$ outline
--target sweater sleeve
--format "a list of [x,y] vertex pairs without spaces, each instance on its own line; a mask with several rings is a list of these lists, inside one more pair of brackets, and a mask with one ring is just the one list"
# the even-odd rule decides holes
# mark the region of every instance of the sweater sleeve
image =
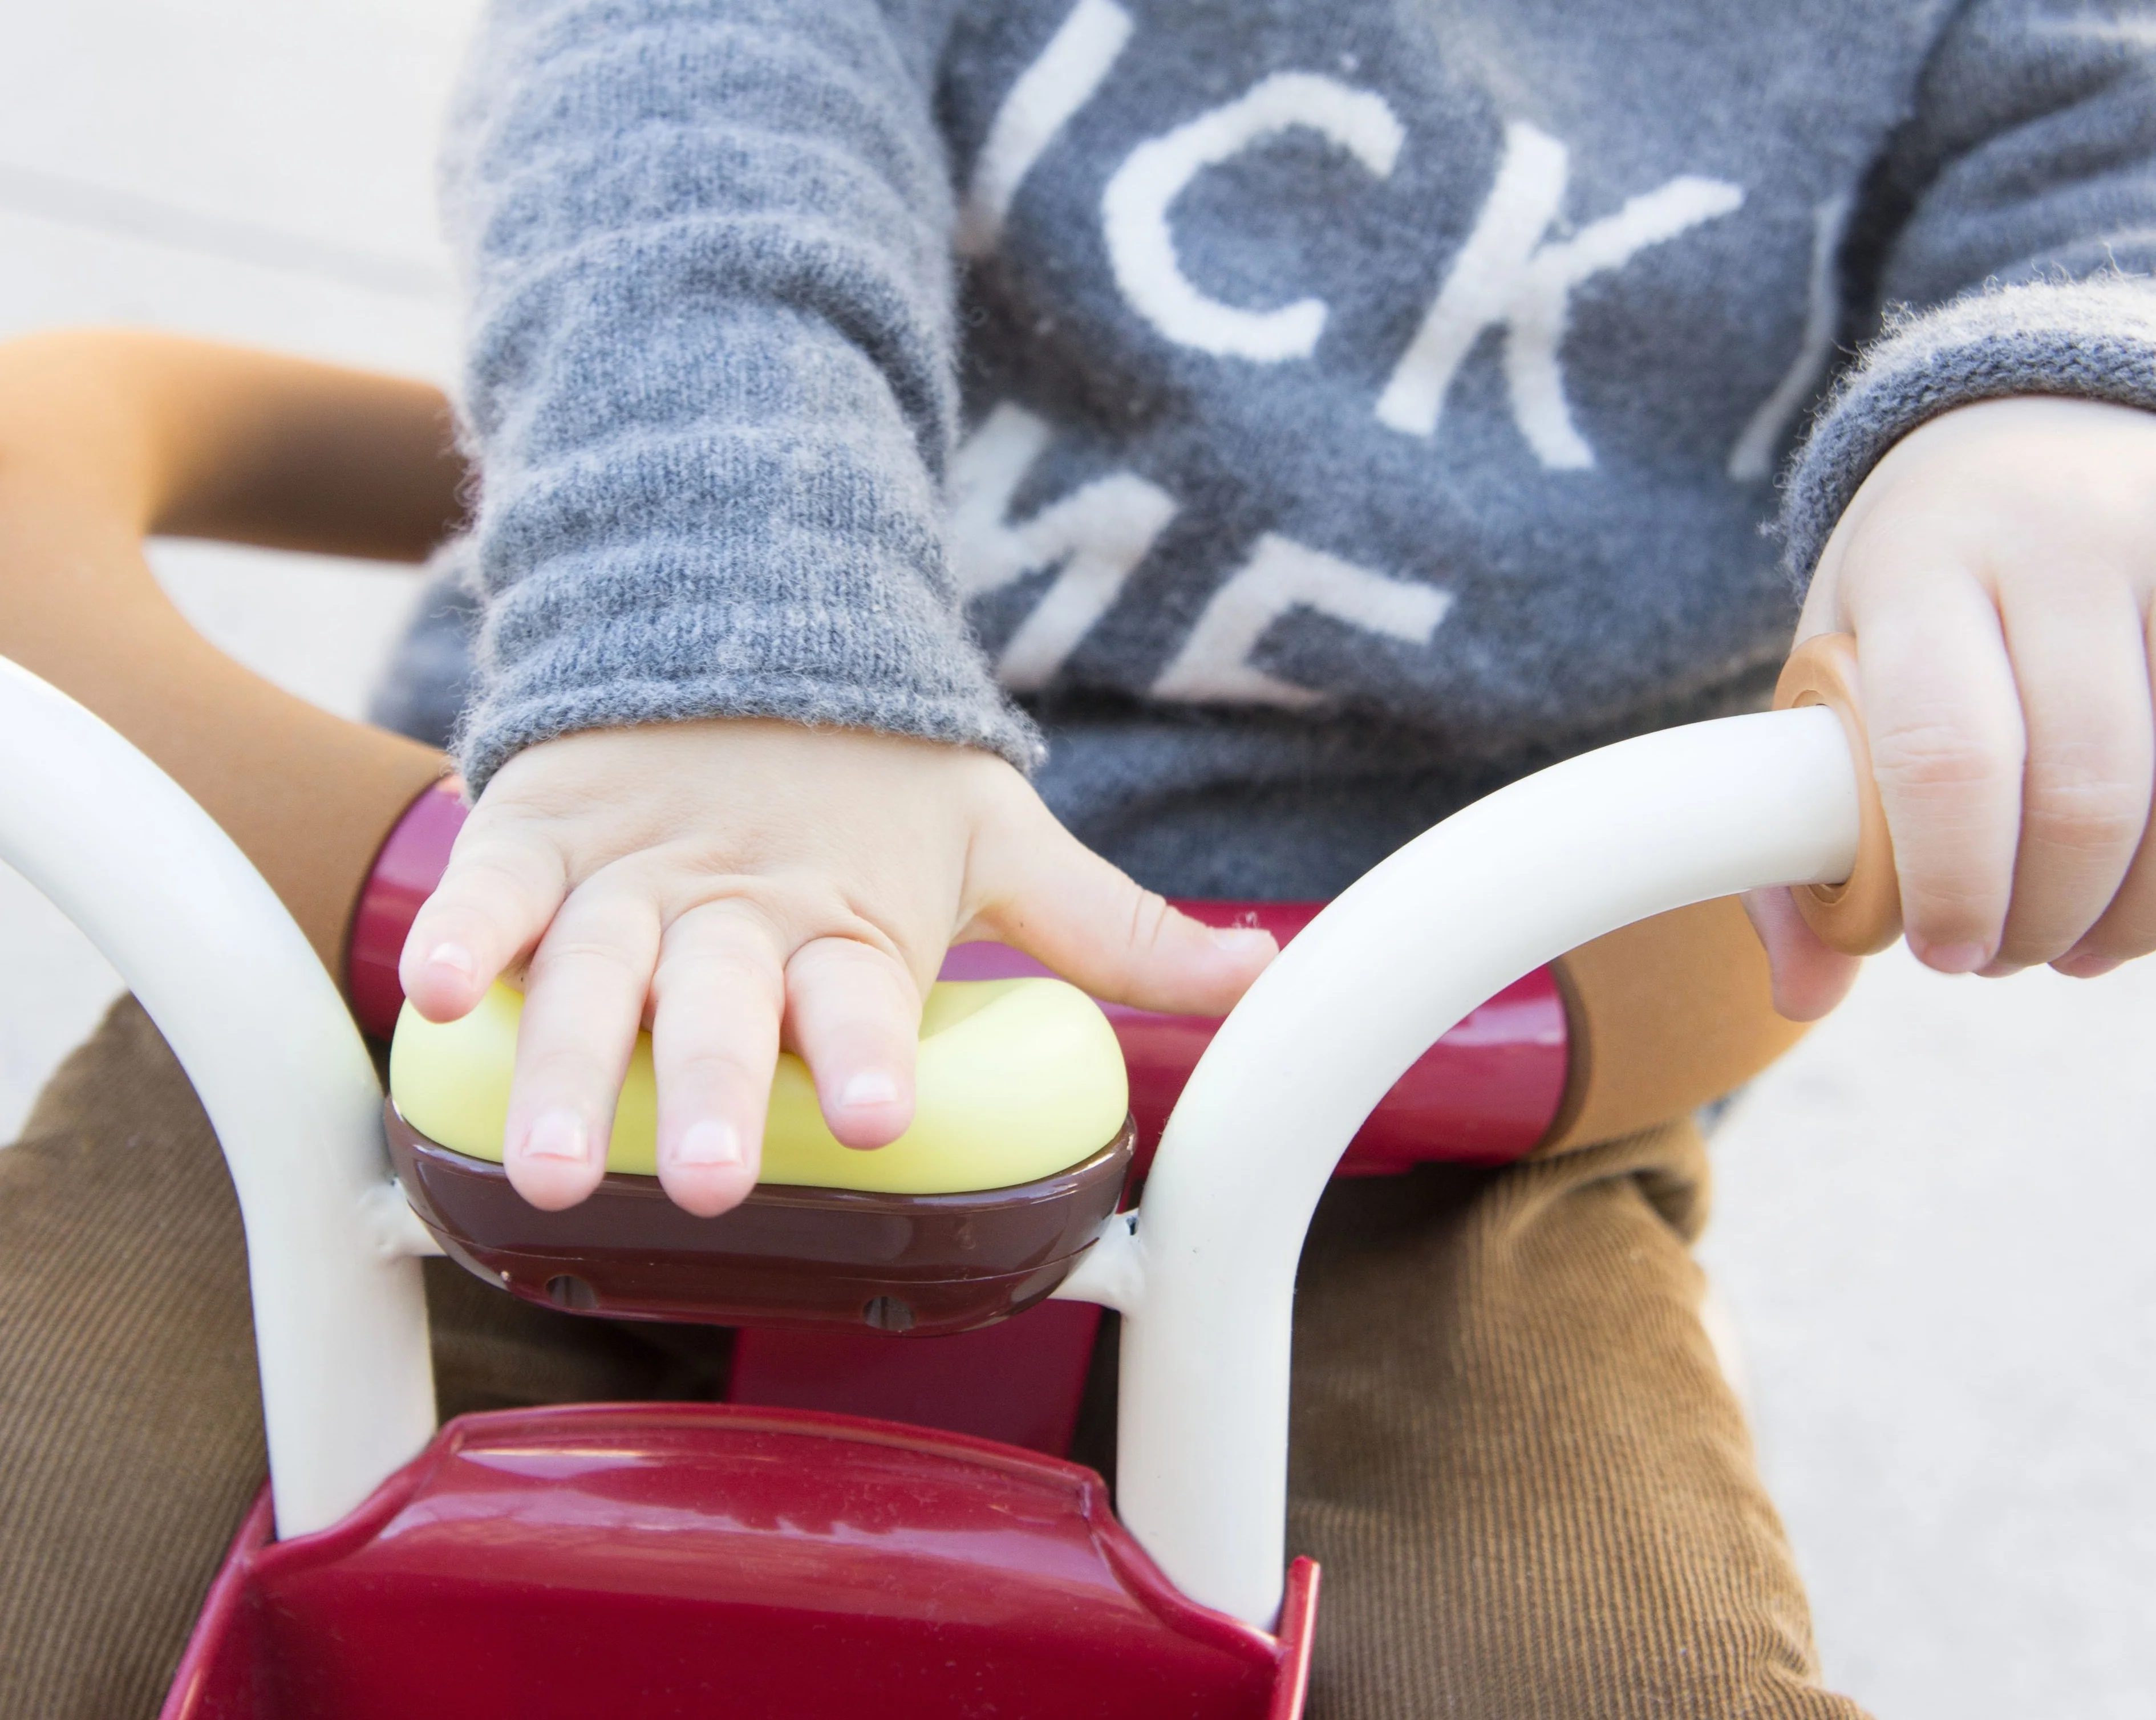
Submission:
[[983,747],[1029,766],[1038,739],[998,691],[963,619],[941,536],[939,489],[956,419],[949,178],[931,114],[928,57],[874,0],[494,0],[451,116],[444,202],[468,294],[465,421],[482,475],[474,557],[485,608],[479,689],[459,735],[460,762],[475,792],[520,748],[575,729],[722,715],[866,727]]
[[2156,409],[2156,14],[2147,4],[2098,5],[2066,0],[1980,0],[1964,8],[1940,38],[1921,84],[1916,111],[1873,177],[1871,200],[1901,216],[1876,256],[1874,315],[1884,328],[1832,390],[1794,461],[1784,490],[1782,524],[1788,567],[1800,585],[1808,582],[1828,537],[1858,486],[1894,441],[1929,418],[1974,401],[2021,394],[2066,395]]

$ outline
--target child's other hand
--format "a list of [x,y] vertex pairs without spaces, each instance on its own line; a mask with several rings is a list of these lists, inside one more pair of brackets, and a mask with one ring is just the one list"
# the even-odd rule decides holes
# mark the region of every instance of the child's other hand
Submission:
[[1267,933],[1211,930],[1173,910],[1071,838],[1014,768],[983,752],[897,737],[755,721],[709,721],[573,734],[527,749],[495,775],[460,835],[442,884],[416,919],[401,959],[406,994],[429,1020],[465,1014],[499,974],[524,963],[526,996],[505,1144],[510,1180],[534,1205],[560,1209],[585,1199],[602,1176],[614,1103],[640,1024],[651,1024],[659,1098],[658,1171],[670,1195],[690,1212],[714,1214],[740,1202],[756,1180],[773,1063],[783,1045],[807,1061],[833,1133],[855,1148],[887,1145],[911,1122],[920,1003],[951,942],[991,937],[1024,950],[1098,995],[1160,1010],[1224,1013],[1276,952]]
[[[1893,447],[1854,496],[1822,555],[1797,638],[1841,629],[1857,639],[1866,729],[1896,855],[1908,943],[1919,959],[1941,972],[1999,975],[2045,962],[2074,977],[2092,977],[2156,947],[2156,846],[2148,834],[2156,744],[2150,671],[2152,593],[2156,592],[2156,413],[2099,403],[2022,397],[1969,406],[1927,423]],[[1777,1007],[1796,1019],[1816,1018],[1840,999],[1856,968],[1812,937],[1784,891],[1748,901],[1773,962]]]

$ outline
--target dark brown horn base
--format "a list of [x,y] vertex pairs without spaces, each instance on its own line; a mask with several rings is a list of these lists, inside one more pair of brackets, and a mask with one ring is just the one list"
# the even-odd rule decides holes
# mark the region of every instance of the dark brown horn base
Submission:
[[1135,1139],[1130,1123],[1096,1154],[1056,1175],[999,1190],[914,1196],[760,1183],[742,1205],[714,1219],[697,1218],[672,1204],[654,1176],[608,1173],[589,1200],[562,1212],[542,1212],[514,1192],[501,1166],[448,1150],[413,1129],[388,1101],[384,1117],[392,1155],[408,1199],[450,1257],[478,1276],[536,1304],[606,1317],[739,1326],[867,1328],[915,1337],[954,1333],[989,1325],[1045,1298],[1070,1271],[1120,1199]]

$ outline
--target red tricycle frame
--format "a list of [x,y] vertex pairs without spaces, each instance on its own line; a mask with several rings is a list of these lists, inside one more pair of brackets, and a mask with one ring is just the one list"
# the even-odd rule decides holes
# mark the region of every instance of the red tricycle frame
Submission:
[[1309,1646],[1312,1574],[1285,1558],[1288,1358],[1295,1268],[1317,1197],[1367,1117],[1432,1043],[1484,1001],[1563,952],[1644,916],[1753,887],[1844,881],[1857,862],[1864,792],[1836,713],[1807,708],[1694,725],[1624,742],[1527,777],[1426,833],[1356,882],[1291,942],[1214,1034],[1166,1122],[1139,1206],[1106,1219],[1053,1295],[1120,1311],[1116,1512],[1089,1471],[1011,1447],[886,1424],[734,1406],[598,1406],[469,1419],[436,1432],[418,1256],[436,1249],[387,1171],[374,1067],[333,983],[288,912],[209,816],[110,727],[25,671],[0,664],[0,855],[85,930],[139,997],[187,1070],[225,1148],[246,1227],[277,1540],[258,1512],[223,1574],[169,1713],[231,1717],[567,1712],[648,1714],[1199,1713],[1283,1720],[1297,1712]]

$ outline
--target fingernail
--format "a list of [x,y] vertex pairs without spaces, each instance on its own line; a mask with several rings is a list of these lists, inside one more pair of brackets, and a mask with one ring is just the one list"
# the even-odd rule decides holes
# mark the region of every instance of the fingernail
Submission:
[[1276,947],[1276,942],[1270,933],[1260,928],[1250,927],[1215,927],[1210,928],[1210,935],[1216,946],[1229,952],[1236,953],[1255,951],[1270,952]]
[[899,1098],[898,1084],[888,1071],[879,1070],[865,1070],[855,1074],[845,1083],[840,1092],[839,1101],[842,1108],[889,1104]]
[[1927,947],[1922,952],[1921,958],[1926,965],[1940,973],[1950,974],[1973,973],[1989,964],[1993,959],[1991,951],[1981,944],[1964,943]]
[[589,1156],[589,1138],[583,1120],[572,1112],[557,1110],[544,1112],[534,1121],[527,1133],[522,1150],[522,1157],[583,1163]]
[[476,962],[471,952],[463,946],[454,942],[444,942],[435,946],[427,958],[429,965],[446,968],[466,978],[470,978],[476,973]]
[[2071,952],[2051,964],[2056,970],[2070,977],[2082,979],[2091,979],[2101,977],[2123,965],[2123,960],[2087,952]]
[[674,1154],[675,1163],[685,1165],[723,1166],[741,1164],[743,1159],[739,1135],[731,1124],[721,1120],[709,1119],[694,1124],[682,1135]]

